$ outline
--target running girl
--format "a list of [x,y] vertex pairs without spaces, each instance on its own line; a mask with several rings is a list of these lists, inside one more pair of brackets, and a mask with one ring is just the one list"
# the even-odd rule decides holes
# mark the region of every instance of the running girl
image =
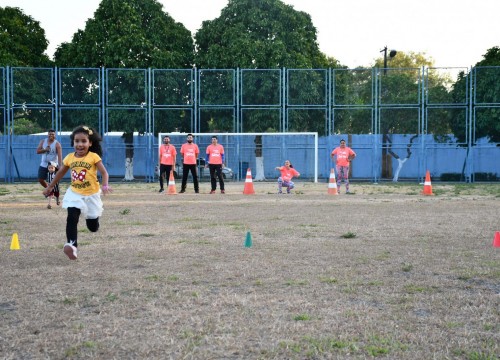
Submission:
[[[81,212],[86,219],[87,228],[92,232],[96,232],[99,228],[99,218],[102,214],[103,210],[103,206],[100,195],[101,193],[106,194],[111,193],[112,189],[108,184],[109,175],[101,160],[102,151],[100,143],[102,138],[92,129],[86,126],[79,126],[70,134],[71,144],[75,151],[69,154],[64,158],[62,167],[59,170],[54,178],[43,192],[46,195],[50,194],[55,185],[59,182],[68,171],[71,170],[71,184],[64,195],[62,207],[68,210],[66,229],[67,242],[64,246],[64,253],[72,260],[77,260],[77,226]],[[100,189],[97,174],[98,169],[102,178],[102,185]]]

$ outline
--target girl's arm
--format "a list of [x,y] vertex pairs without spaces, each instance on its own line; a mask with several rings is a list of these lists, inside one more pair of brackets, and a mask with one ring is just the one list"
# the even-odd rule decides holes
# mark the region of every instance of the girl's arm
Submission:
[[50,193],[56,184],[62,179],[69,169],[69,167],[65,165],[62,165],[62,166],[57,172],[54,178],[43,191],[43,193],[46,197]]
[[95,164],[100,173],[102,177],[102,184],[101,189],[104,194],[107,194],[112,192],[112,188],[108,185],[109,177],[108,173],[105,167],[102,162],[102,160]]

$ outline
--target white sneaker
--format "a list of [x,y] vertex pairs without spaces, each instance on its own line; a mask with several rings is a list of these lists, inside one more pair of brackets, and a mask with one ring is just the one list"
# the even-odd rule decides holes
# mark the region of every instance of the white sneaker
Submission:
[[70,260],[76,260],[77,258],[77,248],[72,244],[75,242],[65,243],[63,250]]

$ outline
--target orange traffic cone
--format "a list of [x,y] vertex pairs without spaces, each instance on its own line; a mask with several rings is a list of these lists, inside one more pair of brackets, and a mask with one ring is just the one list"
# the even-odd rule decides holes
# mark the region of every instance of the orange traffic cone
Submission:
[[334,169],[332,168],[331,170],[328,188],[328,194],[333,195],[338,195],[338,193]]
[[177,193],[175,183],[174,175],[173,170],[171,170],[169,180],[167,195],[176,195]]
[[493,242],[493,247],[500,247],[500,231],[497,231],[495,234]]
[[243,194],[250,195],[255,193],[252,180],[251,170],[249,167],[247,170],[246,176],[244,189]]
[[427,170],[424,184],[424,188],[422,192],[423,195],[434,195],[432,192],[432,188],[430,176],[430,172]]

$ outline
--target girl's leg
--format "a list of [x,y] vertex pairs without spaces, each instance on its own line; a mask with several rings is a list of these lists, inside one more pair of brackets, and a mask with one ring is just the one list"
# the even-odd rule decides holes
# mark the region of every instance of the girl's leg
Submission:
[[290,194],[292,188],[293,189],[294,187],[294,183],[291,181],[290,180],[287,184],[287,193]]
[[77,208],[73,207],[69,207],[71,208],[68,208],[68,212],[66,230],[67,241],[68,243],[72,243],[73,246],[77,247],[77,226],[81,212],[81,210]]
[[96,219],[86,219],[86,224],[88,229],[92,232],[97,232],[99,228],[99,218],[94,218]]
[[67,243],[65,244],[63,249],[65,254],[67,255],[69,259],[73,260],[77,260],[77,226],[79,218],[81,211],[80,209],[73,207],[68,208],[68,213],[66,229]]
[[282,192],[283,181],[282,177],[279,177],[277,183],[278,181],[278,193],[281,194]]

